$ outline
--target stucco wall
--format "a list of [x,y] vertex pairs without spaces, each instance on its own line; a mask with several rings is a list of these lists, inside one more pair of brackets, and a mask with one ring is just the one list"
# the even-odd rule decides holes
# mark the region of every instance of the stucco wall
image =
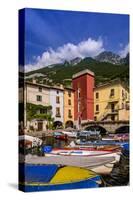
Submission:
[[[70,120],[70,121],[74,121],[74,91],[73,90],[69,90],[65,89],[64,92],[64,123],[65,123]],[[71,110],[72,118],[69,118],[68,116],[69,108]],[[71,100],[71,105],[68,104],[68,100]],[[69,97],[68,92],[71,92],[71,97]]]
[[[35,85],[27,85],[26,88],[26,98],[28,103],[32,103],[38,105],[42,105],[46,106],[50,105],[50,98],[49,89],[42,87],[42,92],[39,92],[39,87]],[[37,101],[37,95],[43,96],[42,97],[42,101]]]
[[[50,89],[50,104],[52,107],[52,116],[54,119],[54,121],[61,121],[63,124],[64,120],[64,113],[63,109],[64,105],[63,90],[54,89]],[[59,107],[60,107],[60,111],[61,117],[56,117],[56,108]],[[60,98],[60,103],[56,103],[56,96],[59,96]],[[58,95],[57,93],[58,90]]]

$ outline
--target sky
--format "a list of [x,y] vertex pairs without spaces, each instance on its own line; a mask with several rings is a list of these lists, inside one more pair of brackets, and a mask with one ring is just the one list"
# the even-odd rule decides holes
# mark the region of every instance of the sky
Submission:
[[104,51],[111,51],[118,54],[122,57],[125,57],[129,50],[129,16],[127,15],[98,13],[65,11],[50,10],[36,9],[26,9],[25,12],[25,67],[26,71],[34,70],[42,67],[58,63],[62,63],[66,60],[71,60],[77,57],[94,57],[100,53]]

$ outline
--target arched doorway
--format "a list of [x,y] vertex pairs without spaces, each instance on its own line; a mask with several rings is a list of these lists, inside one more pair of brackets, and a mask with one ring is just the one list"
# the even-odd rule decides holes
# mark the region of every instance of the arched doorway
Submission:
[[53,123],[53,127],[56,129],[58,129],[63,128],[63,123],[60,121],[56,121]]
[[90,131],[100,131],[101,136],[103,136],[107,134],[107,130],[103,127],[101,126],[95,125],[93,126],[89,126],[86,128],[85,129],[85,130]]
[[65,128],[73,128],[74,124],[73,125],[73,121],[70,120],[65,123]]
[[129,126],[122,126],[118,128],[114,131],[116,132],[114,133],[119,134],[129,133]]

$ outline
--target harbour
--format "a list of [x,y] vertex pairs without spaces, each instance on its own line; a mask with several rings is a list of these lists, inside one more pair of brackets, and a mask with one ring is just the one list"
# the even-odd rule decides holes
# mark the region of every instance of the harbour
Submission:
[[[69,174],[72,174],[71,169],[84,169],[94,173],[98,178],[99,176],[100,184],[95,184],[95,187],[106,187],[122,185],[129,185],[129,142],[127,138],[121,141],[116,140],[116,134],[115,136],[115,140],[109,140],[109,135],[103,140],[98,140],[82,141],[82,137],[75,137],[68,136],[67,140],[62,137],[56,138],[52,133],[46,136],[44,140],[38,138],[38,139],[33,137],[34,141],[33,142],[33,147],[29,149],[29,146],[25,146],[25,150],[26,150],[24,154],[20,153],[20,159],[19,157],[20,164],[24,164],[28,166],[32,166],[36,169],[33,170],[32,178],[35,171],[38,171],[38,166],[42,166],[42,167],[54,165],[58,168],[67,167],[69,168]],[[40,183],[37,181],[30,183],[30,185],[25,186],[27,191],[36,191],[36,187],[42,185],[46,180],[45,179]],[[48,187],[44,186],[37,189],[37,191],[46,190],[48,191]],[[75,184],[69,188],[71,189],[78,188],[77,184]],[[88,185],[88,181],[83,187],[87,187],[91,188],[92,184]],[[58,186],[53,186],[49,188],[50,189],[58,189]],[[64,186],[59,187],[59,189],[69,187],[68,184],[66,187]],[[76,174],[74,170],[73,172],[76,179]],[[59,134],[60,133],[64,131],[65,130],[60,130]],[[39,173],[41,178],[41,170]],[[36,139],[37,145],[35,142],[35,138]],[[58,132],[56,131],[56,137]],[[38,175],[36,177],[38,180]],[[82,184],[80,186],[82,189]],[[70,178],[69,183],[71,182]]]

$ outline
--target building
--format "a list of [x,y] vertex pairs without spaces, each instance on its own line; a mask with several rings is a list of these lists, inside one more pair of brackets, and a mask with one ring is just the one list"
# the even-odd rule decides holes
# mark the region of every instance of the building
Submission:
[[64,88],[64,122],[65,128],[71,127],[72,129],[74,126],[74,90],[71,88]]
[[94,113],[95,117],[94,117],[96,121],[101,121],[105,120],[107,121],[109,120],[114,121],[125,120],[129,120],[129,90],[126,85],[119,80],[115,80],[108,82],[108,83],[97,86],[94,90]]
[[87,69],[73,75],[72,80],[72,84],[74,91],[74,117],[75,125],[79,128],[80,124],[87,121],[92,120],[94,120],[94,83],[94,73]]
[[[45,115],[48,114],[50,114],[51,110],[50,99],[50,93],[49,86],[40,84],[38,84],[34,81],[35,82],[25,82],[24,89],[24,122],[25,120],[24,125],[27,131],[42,131],[47,129],[47,120],[45,119]],[[40,117],[41,116],[43,117]]]
[[36,83],[35,79],[34,82],[25,82],[25,88],[26,102],[34,104],[39,105],[49,106],[50,104],[50,87],[47,85],[40,84]]
[[55,86],[56,87],[51,86],[50,89],[50,104],[52,107],[52,116],[54,119],[54,126],[55,128],[62,127],[64,123],[64,90],[63,86],[57,86],[59,87]]

